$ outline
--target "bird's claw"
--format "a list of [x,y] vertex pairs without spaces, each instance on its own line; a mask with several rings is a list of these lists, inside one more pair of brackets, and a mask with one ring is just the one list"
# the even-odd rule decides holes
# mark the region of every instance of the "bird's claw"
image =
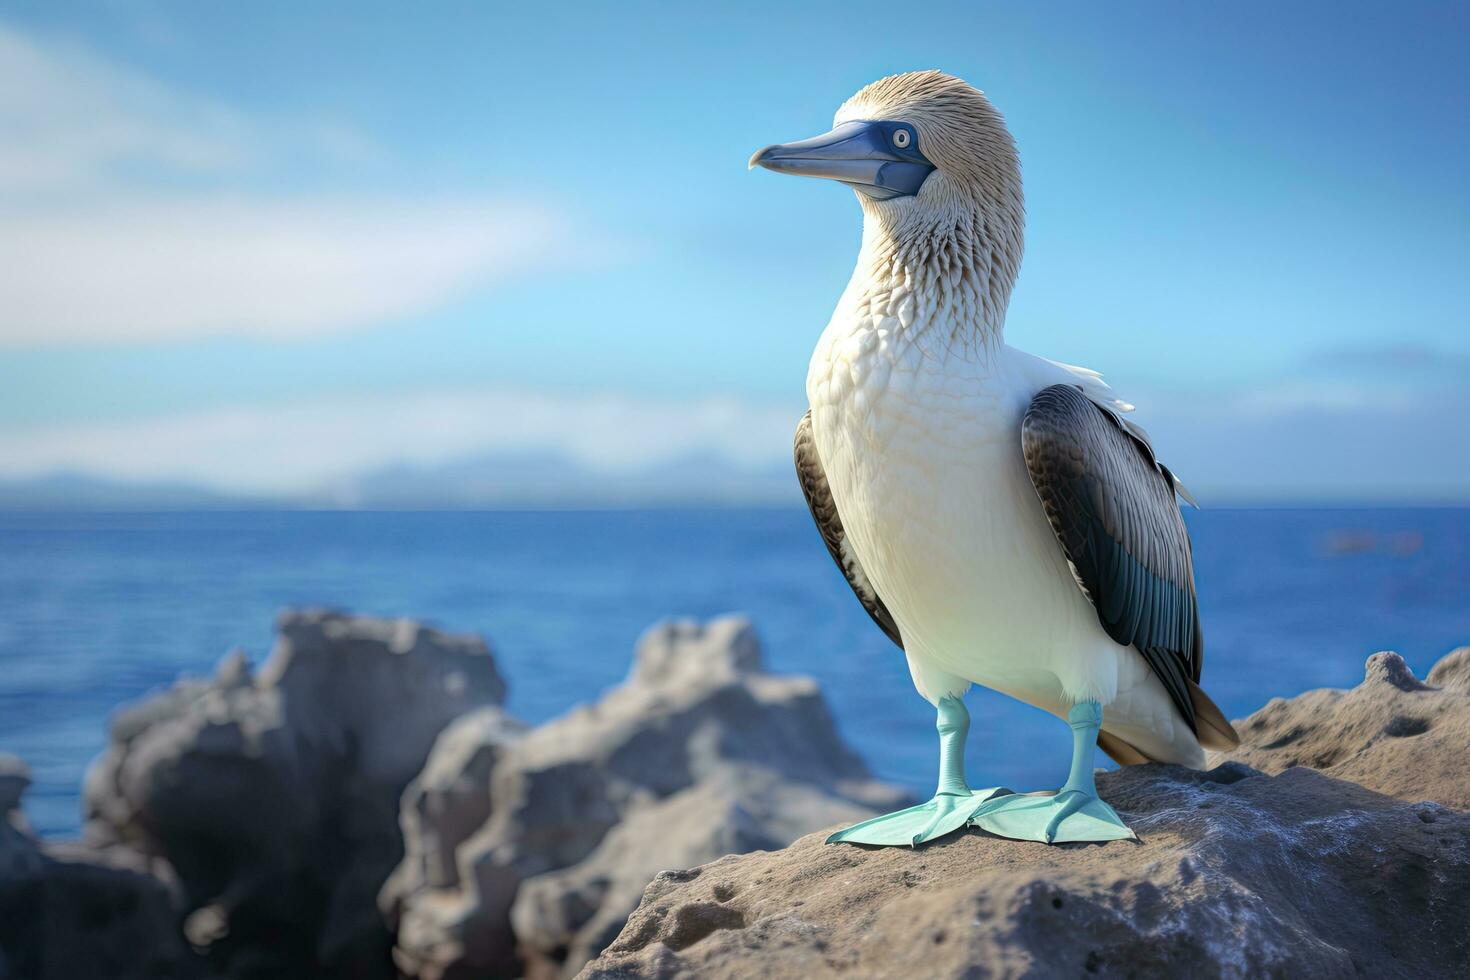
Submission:
[[932,807],[932,818],[909,840],[910,846],[916,846],[929,840],[941,837],[964,826],[977,804],[971,798],[948,794],[941,794],[933,798],[926,806]]
[[1065,819],[1083,808],[1092,799],[1096,799],[1080,791],[1072,790],[1062,792],[1053,798],[1053,814],[1047,824],[1044,832],[1046,843],[1053,843],[1058,829]]

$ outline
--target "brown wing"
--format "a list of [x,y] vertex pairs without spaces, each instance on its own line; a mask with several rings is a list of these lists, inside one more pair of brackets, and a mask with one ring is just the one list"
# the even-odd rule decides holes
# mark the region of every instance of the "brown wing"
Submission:
[[859,600],[877,625],[899,648],[903,646],[897,625],[874,589],[851,547],[846,542],[844,529],[813,439],[809,410],[798,424],[794,440],[794,457],[798,479],[812,517],[827,549]]
[[1135,647],[1143,656],[1188,724],[1198,733],[1195,698],[1202,665],[1202,640],[1193,574],[1191,544],[1175,498],[1175,480],[1142,437],[1130,431],[1119,418],[1070,385],[1054,385],[1035,395],[1022,423],[1022,444],[1026,464],[1042,506],[1083,590],[1095,606],[1101,624],[1115,642]]

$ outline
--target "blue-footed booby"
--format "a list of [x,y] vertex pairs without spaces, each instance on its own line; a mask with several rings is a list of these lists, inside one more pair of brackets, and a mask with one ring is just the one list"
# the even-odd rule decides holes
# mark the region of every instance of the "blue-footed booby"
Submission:
[[[1023,352],[1004,343],[1002,327],[1023,251],[1024,209],[1018,156],[1004,120],[985,95],[958,78],[933,70],[885,77],[846,101],[827,135],[760,149],[749,163],[779,172],[838,180],[853,189],[865,215],[858,264],[811,358],[806,384],[810,409],[796,429],[795,466],[812,515],[831,556],[878,627],[903,650],[916,689],[937,708],[940,751],[939,785],[931,801],[839,831],[831,841],[915,845],[971,824],[1002,836],[1048,842],[1112,840],[1134,836],[1094,785],[1094,745],[1124,765],[1160,761],[1202,768],[1206,749],[1233,747],[1239,739],[1201,687],[1202,643],[1188,535],[1175,497],[1189,495],[1155,455],[1145,433],[1123,416],[1134,407],[1115,397],[1097,373]],[[969,787],[962,756],[970,719],[961,698],[977,682],[1065,719],[1073,731],[1073,762],[1058,792],[1025,794]]]

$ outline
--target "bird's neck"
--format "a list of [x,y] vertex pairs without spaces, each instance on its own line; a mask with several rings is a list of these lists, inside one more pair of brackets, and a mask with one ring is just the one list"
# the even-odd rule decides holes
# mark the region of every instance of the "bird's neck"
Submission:
[[1019,243],[992,242],[981,219],[959,218],[918,229],[894,229],[871,213],[865,221],[862,250],[843,301],[853,316],[885,320],[907,342],[946,355],[985,356],[1002,347],[1006,311],[1019,263]]

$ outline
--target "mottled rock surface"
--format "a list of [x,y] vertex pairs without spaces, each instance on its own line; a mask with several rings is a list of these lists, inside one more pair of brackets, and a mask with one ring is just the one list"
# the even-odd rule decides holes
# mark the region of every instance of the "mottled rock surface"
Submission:
[[[589,980],[652,977],[1081,977],[1463,977],[1470,961],[1470,816],[1445,803],[1463,801],[1470,755],[1470,707],[1463,696],[1468,655],[1459,650],[1438,665],[1428,678],[1440,691],[1425,690],[1394,655],[1376,655],[1363,685],[1351,692],[1315,692],[1269,706],[1238,726],[1248,742],[1241,754],[1281,769],[1276,775],[1231,760],[1206,773],[1152,764],[1099,775],[1099,788],[1141,836],[1137,842],[1049,847],[1006,840],[972,830],[915,850],[825,844],[819,832],[782,851],[726,857],[693,870],[660,873],[614,943],[580,975]],[[1421,755],[1402,746],[1435,736]],[[1374,784],[1369,788],[1340,777],[1350,772]],[[1394,765],[1417,766],[1417,773],[1393,773]]]
[[240,653],[226,658],[214,679],[188,681],[115,715],[110,745],[87,777],[85,836],[91,846],[127,848],[166,859],[177,872],[188,916],[183,927],[191,943],[207,951],[211,969],[230,977],[392,977],[391,936],[376,907],[377,891],[404,854],[398,824],[400,796],[423,765],[436,736],[455,717],[474,707],[501,702],[505,688],[488,650],[477,637],[446,635],[409,620],[380,620],[309,610],[282,614],[277,645],[257,676]]
[[[408,845],[409,854],[434,853],[436,859],[397,871],[382,898],[400,928],[395,958],[403,971],[430,980],[505,974],[518,968],[540,977],[573,972],[614,937],[652,875],[665,868],[698,863],[735,851],[781,846],[818,826],[862,818],[902,802],[902,792],[872,780],[861,760],[842,742],[814,680],[765,673],[755,632],[745,618],[729,617],[702,624],[683,622],[661,624],[640,639],[630,677],[599,700],[510,740],[488,728],[481,756],[473,750],[473,739],[442,738],[428,767],[450,783],[484,786],[430,818],[411,790],[405,832],[433,840]],[[488,818],[466,834],[467,818],[488,803]],[[488,759],[494,759],[487,784],[482,774]]]
[[1363,683],[1350,690],[1320,689],[1289,699],[1274,699],[1236,726],[1243,744],[1230,756],[1265,772],[1276,773],[1294,766],[1307,766],[1405,801],[1432,800],[1462,810],[1470,810],[1470,646],[1444,656],[1421,683],[1397,653],[1381,652],[1368,659]]
[[638,910],[610,949],[584,971],[583,977],[929,976],[1200,976],[1238,977],[1447,976],[1470,955],[1470,936],[1459,926],[1470,895],[1470,817],[1432,804],[1410,805],[1302,768],[1272,777],[1231,762],[1207,776],[1164,766],[1140,767],[1104,776],[1100,788],[1141,835],[1141,842],[1053,847],[1005,840],[973,831],[915,850],[826,845],[817,833],[785,850],[725,858],[691,872],[665,873],[650,885]]

